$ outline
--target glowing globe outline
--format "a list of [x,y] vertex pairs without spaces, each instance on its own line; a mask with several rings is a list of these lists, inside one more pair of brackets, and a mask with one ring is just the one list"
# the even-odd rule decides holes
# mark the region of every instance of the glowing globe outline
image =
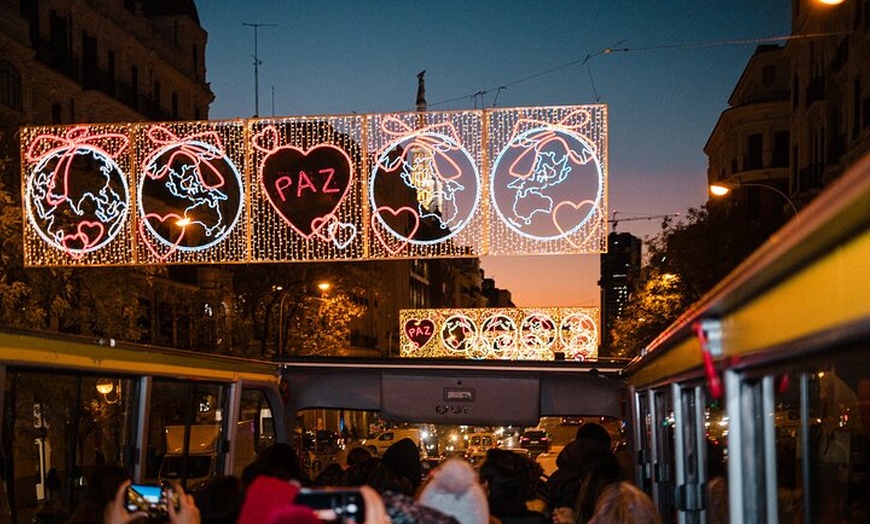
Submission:
[[462,154],[464,158],[471,167],[475,184],[474,202],[466,216],[459,224],[450,230],[450,234],[431,240],[420,240],[409,238],[392,229],[379,214],[375,214],[376,219],[383,229],[402,241],[415,245],[433,245],[442,243],[454,237],[466,227],[474,217],[480,203],[482,189],[480,175],[475,161],[467,150],[450,137],[445,134],[429,131],[406,135],[390,143],[377,158],[373,165],[369,182],[369,201],[372,209],[379,209],[379,205],[374,198],[374,186],[380,166],[385,165],[389,154],[402,145],[407,145],[407,142],[412,141],[419,136],[434,137],[444,142],[451,147],[455,146]]
[[[499,313],[487,316],[481,323],[478,337],[486,348],[488,353],[503,359],[505,353],[509,354],[517,349],[518,327],[514,319],[506,315]],[[492,328],[493,324],[500,320],[506,320],[511,327],[505,332],[496,332]],[[509,340],[509,344],[496,347],[496,343],[507,339]],[[494,332],[498,334],[494,336],[490,336]]]
[[[604,176],[601,163],[592,145],[585,136],[561,128],[537,127],[525,131],[515,136],[504,146],[496,157],[490,172],[490,193],[493,207],[502,223],[519,235],[532,240],[548,241],[555,240],[572,235],[589,221],[600,208],[600,203],[603,197],[604,187]],[[545,133],[555,132],[567,135],[583,145],[595,166],[598,178],[598,188],[594,200],[594,204],[584,218],[569,230],[549,236],[534,235],[516,227],[513,223],[504,216],[497,200],[496,181],[501,162],[505,154],[516,145],[525,142],[535,143],[527,137],[531,134]]]
[[[531,312],[522,318],[518,325],[518,341],[520,346],[527,350],[541,351],[549,349],[551,350],[558,339],[557,324],[552,315],[541,312]],[[526,328],[534,319],[543,322],[548,321],[552,326],[550,330],[549,340],[543,341],[538,335],[537,330]],[[532,344],[533,341],[541,343]]]
[[[579,353],[585,360],[594,349],[594,343],[597,339],[597,333],[598,331],[595,319],[591,316],[582,312],[575,312],[563,317],[558,328],[558,338],[561,343],[562,347],[571,349],[573,352],[571,356],[576,357]],[[574,336],[575,332],[565,326],[578,322],[582,324],[587,323],[591,326],[591,330],[585,330],[589,339],[585,344],[579,345],[572,340],[566,340],[565,331]]]
[[[196,140],[192,140],[179,143],[169,144],[151,155],[145,166],[138,188],[138,202],[139,218],[154,238],[171,249],[183,252],[195,252],[208,249],[222,241],[231,234],[242,213],[245,200],[245,190],[243,180],[234,163],[218,148],[208,143]],[[210,242],[196,246],[183,246],[166,239],[151,226],[150,220],[144,219],[147,214],[143,207],[144,200],[142,193],[145,179],[150,177],[149,173],[155,172],[153,168],[155,160],[170,150],[187,144],[201,147],[210,153],[223,160],[235,176],[239,193],[239,200],[234,218],[228,222],[225,230]]]
[[[438,333],[439,338],[442,347],[446,349],[448,353],[454,355],[461,354],[472,355],[469,353],[474,351],[479,337],[479,328],[474,320],[465,315],[459,314],[455,314],[450,316],[443,321]],[[466,334],[466,338],[461,342],[461,346],[455,348],[451,346],[445,341],[444,336],[445,332],[451,333],[449,323],[454,320],[459,322],[464,326],[469,328],[470,334]]]
[[[103,248],[119,234],[128,219],[129,211],[129,187],[127,183],[127,175],[114,160],[103,149],[85,144],[78,144],[74,146],[59,148],[43,156],[29,174],[27,181],[25,203],[26,214],[32,226],[40,237],[51,246],[66,253],[73,251],[79,254],[86,254]],[[47,163],[54,158],[62,158],[69,154],[77,155],[90,152],[97,158],[103,160],[105,165],[117,173],[123,189],[120,201],[124,203],[122,212],[119,218],[115,220],[111,228],[106,229],[105,241],[80,249],[70,250],[59,242],[64,238],[63,230],[55,234],[60,236],[60,241],[47,235],[36,221],[32,207],[34,179],[37,173],[42,174]]]

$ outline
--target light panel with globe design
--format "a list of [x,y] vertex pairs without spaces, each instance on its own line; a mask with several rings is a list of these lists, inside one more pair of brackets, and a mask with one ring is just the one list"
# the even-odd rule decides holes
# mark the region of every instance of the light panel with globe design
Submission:
[[[32,127],[22,128],[22,178],[25,189],[25,265],[36,266],[321,261],[598,253],[606,248],[607,140],[606,105],[591,105],[237,120]],[[488,322],[494,326],[507,323],[498,317]]]

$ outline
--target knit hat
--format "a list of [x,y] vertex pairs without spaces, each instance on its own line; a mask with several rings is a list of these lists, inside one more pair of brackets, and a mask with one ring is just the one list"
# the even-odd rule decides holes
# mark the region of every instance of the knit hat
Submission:
[[464,460],[452,457],[443,463],[431,473],[430,479],[419,496],[419,504],[439,510],[446,515],[453,516],[461,524],[487,524],[489,520],[489,511],[487,499],[482,487],[478,481],[475,470]]
[[246,491],[245,498],[239,515],[238,524],[263,524],[267,523],[276,524],[290,523],[297,524],[318,524],[319,521],[310,508],[292,504],[300,489],[298,485],[274,477],[264,476],[256,477]]

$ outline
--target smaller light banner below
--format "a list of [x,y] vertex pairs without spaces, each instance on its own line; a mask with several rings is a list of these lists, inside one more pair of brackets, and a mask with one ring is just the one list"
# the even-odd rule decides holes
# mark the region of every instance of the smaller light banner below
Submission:
[[501,360],[554,360],[558,357],[567,360],[583,361],[597,358],[599,309],[595,307],[551,308],[486,308],[464,309],[409,309],[400,311],[400,334],[401,356],[409,358],[455,358]]

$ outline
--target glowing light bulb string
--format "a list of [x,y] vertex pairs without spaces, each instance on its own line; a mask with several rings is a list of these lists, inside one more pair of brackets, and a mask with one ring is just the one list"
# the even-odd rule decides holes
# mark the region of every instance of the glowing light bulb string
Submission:
[[585,65],[588,71],[596,101],[600,101],[594,82],[589,64],[590,59],[603,54],[623,53],[633,51],[652,51],[672,49],[683,49],[735,45],[759,44],[804,39],[847,35],[851,32],[839,32],[816,33],[780,36],[684,43],[680,44],[666,44],[642,47],[617,47],[628,40],[623,40],[610,47],[604,48],[596,53],[588,54],[583,58],[571,61],[486,90],[479,90],[472,94],[460,96],[428,104],[429,108],[467,99],[472,100],[476,110],[478,97],[482,102],[484,95],[496,89],[493,105],[495,107],[500,92],[512,86],[579,64]]

